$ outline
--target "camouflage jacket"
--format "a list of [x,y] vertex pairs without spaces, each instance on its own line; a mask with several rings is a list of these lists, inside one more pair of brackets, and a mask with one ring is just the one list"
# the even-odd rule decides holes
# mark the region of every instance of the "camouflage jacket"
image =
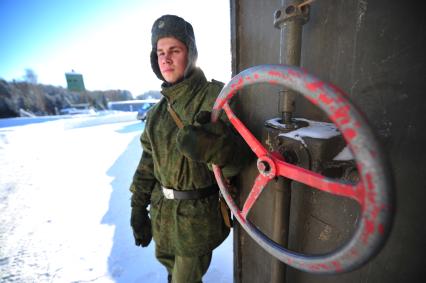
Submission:
[[201,111],[211,111],[215,100],[224,84],[214,81],[209,83],[199,68],[187,79],[170,87],[163,88],[162,93],[164,97],[148,113],[144,132],[141,137],[143,149],[142,157],[136,170],[131,188],[132,194],[132,206],[145,206],[150,203],[150,215],[152,222],[153,236],[157,249],[164,252],[184,256],[195,256],[204,254],[214,249],[227,237],[229,230],[224,223],[221,216],[218,198],[216,194],[206,198],[197,200],[173,200],[165,199],[161,191],[161,185],[179,190],[194,190],[210,186],[216,182],[213,174],[206,164],[190,160],[181,154],[176,145],[176,136],[179,129],[167,109],[168,102],[185,125],[194,124],[195,115]]

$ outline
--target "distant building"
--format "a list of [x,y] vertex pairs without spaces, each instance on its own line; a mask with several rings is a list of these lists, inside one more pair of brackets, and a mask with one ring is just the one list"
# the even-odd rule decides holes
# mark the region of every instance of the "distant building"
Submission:
[[68,90],[72,91],[81,92],[85,91],[85,88],[83,79],[83,75],[75,72],[73,69],[72,72],[69,72],[65,73],[65,75],[67,82],[67,86]]

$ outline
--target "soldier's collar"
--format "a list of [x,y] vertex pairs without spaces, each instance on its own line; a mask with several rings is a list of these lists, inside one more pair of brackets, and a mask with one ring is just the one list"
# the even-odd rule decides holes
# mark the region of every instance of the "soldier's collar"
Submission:
[[180,97],[184,95],[187,96],[191,96],[195,94],[204,84],[207,81],[203,72],[200,68],[196,68],[190,77],[176,84],[170,86],[162,85],[162,89],[161,93],[166,97],[169,102],[175,101]]

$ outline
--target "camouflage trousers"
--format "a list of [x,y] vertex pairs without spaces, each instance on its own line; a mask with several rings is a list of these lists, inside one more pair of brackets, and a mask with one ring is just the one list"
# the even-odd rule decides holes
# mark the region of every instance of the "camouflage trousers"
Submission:
[[202,283],[202,277],[207,271],[211,261],[212,256],[212,252],[205,255],[192,257],[186,257],[168,254],[160,252],[156,248],[156,257],[159,261],[159,262],[165,266],[168,272],[169,278],[169,282],[176,283]]

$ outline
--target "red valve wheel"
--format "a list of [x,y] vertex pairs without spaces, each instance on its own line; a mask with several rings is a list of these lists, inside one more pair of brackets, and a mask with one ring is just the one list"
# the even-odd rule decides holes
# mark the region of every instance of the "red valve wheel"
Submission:
[[[307,73],[304,69],[282,65],[260,65],[246,70],[235,76],[223,89],[216,100],[212,113],[212,122],[217,121],[221,110],[224,110],[230,121],[258,158],[257,165],[259,173],[241,211],[234,201],[229,192],[226,181],[219,167],[213,164],[214,173],[222,194],[235,217],[248,234],[262,247],[268,252],[283,262],[295,268],[312,273],[325,273],[332,274],[350,271],[359,267],[376,255],[383,246],[389,234],[393,216],[393,195],[392,184],[389,170],[383,154],[368,124],[364,118],[348,100],[347,96],[342,91],[332,84],[326,83]],[[243,87],[261,83],[277,84],[298,92],[314,104],[322,109],[337,126],[355,157],[356,163],[360,178],[357,184],[343,183],[289,163],[265,149],[263,145],[258,141],[232,111],[227,102]],[[353,236],[343,246],[332,252],[322,255],[308,255],[288,250],[273,241],[265,235],[247,219],[247,215],[268,182],[279,175],[304,184],[310,187],[333,194],[354,199],[360,206],[360,220]]]

